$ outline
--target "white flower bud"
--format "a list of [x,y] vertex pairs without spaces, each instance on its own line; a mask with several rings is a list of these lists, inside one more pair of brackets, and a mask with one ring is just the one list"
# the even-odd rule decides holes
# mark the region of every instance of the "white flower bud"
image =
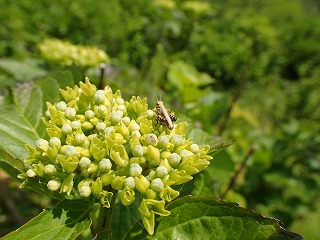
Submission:
[[102,114],[107,112],[108,110],[108,108],[104,105],[100,105],[98,108],[99,113],[101,113]]
[[124,103],[124,99],[120,97],[119,96],[116,100],[116,103],[119,105],[123,105]]
[[79,133],[75,135],[75,143],[77,144],[81,144],[85,141],[86,137],[84,134],[81,134]]
[[126,116],[127,117],[123,117],[122,120],[122,122],[127,126],[128,126],[130,122],[130,118]]
[[131,136],[136,135],[139,139],[141,136],[141,134],[139,130],[134,130],[134,132],[133,130],[131,134],[133,135]]
[[35,171],[31,169],[28,169],[26,173],[26,174],[29,178],[33,178],[33,177],[37,176],[37,175]]
[[104,129],[104,134],[108,136],[113,130],[114,132],[114,128],[112,127],[108,127]]
[[135,181],[133,177],[129,177],[125,179],[124,182],[124,186],[128,186],[130,189],[134,189],[135,187]]
[[91,162],[91,161],[90,159],[86,157],[82,157],[79,162],[79,166],[84,169],[87,169],[89,166]]
[[165,136],[161,136],[157,139],[159,140],[159,145],[163,147],[165,147],[169,144],[169,140],[168,136],[164,135]]
[[168,159],[170,163],[170,164],[175,165],[179,164],[181,160],[181,157],[176,153],[172,153],[169,157]]
[[98,104],[103,103],[103,102],[105,99],[106,98],[105,93],[103,90],[97,90],[97,91],[94,96],[95,102]]
[[50,191],[55,191],[59,189],[60,189],[61,183],[59,181],[55,180],[50,180],[49,182],[48,180],[47,186]]
[[56,171],[56,167],[54,165],[50,164],[49,164],[45,166],[44,169],[44,173],[50,175],[54,174]]
[[126,110],[126,106],[124,105],[119,105],[118,104],[117,109],[123,112],[127,111]]
[[61,146],[61,140],[60,139],[56,137],[51,137],[53,138],[50,138],[49,142],[51,147],[55,147],[59,149]]
[[95,113],[91,110],[87,110],[85,113],[85,117],[89,119],[91,119],[95,117]]
[[100,122],[96,125],[96,129],[101,132],[105,130],[106,128],[106,124],[104,122]]
[[159,191],[158,192],[162,190],[164,186],[164,184],[160,178],[155,178],[157,179],[154,179],[151,181],[150,188],[155,191]]
[[76,111],[75,109],[71,107],[67,107],[65,110],[65,117],[68,119],[73,120],[76,116]]
[[49,146],[49,142],[47,140],[43,139],[39,139],[35,141],[35,144],[37,149],[41,149],[45,147],[48,147]]
[[76,153],[76,148],[73,146],[68,145],[68,147],[67,145],[63,152],[66,156],[71,156]]
[[146,113],[148,118],[152,118],[154,115],[154,111],[150,109],[148,109]]
[[136,164],[134,163],[130,165],[130,167],[129,172],[130,176],[135,177],[137,177],[141,175],[143,169],[142,168],[139,164]]
[[56,103],[56,109],[59,111],[65,111],[67,106],[67,104],[63,101],[59,101],[61,102]]
[[196,144],[191,144],[190,147],[190,151],[194,153],[200,152],[199,151],[200,149],[198,145]]
[[140,145],[136,145],[133,149],[132,152],[133,156],[138,157],[139,157],[143,156],[144,152],[144,148]]
[[50,111],[48,110],[46,110],[45,114],[47,117],[51,117]]
[[187,157],[193,155],[193,153],[185,149],[184,149],[179,153],[181,154],[179,154],[181,158]]
[[61,131],[62,129],[62,134],[63,132],[66,136],[67,135],[72,133],[72,129],[71,125],[67,124],[65,124],[63,125]]
[[147,134],[146,139],[147,144],[154,145],[156,145],[158,141],[157,136],[155,134],[151,133],[149,134]]
[[136,124],[136,121],[132,120],[129,125],[129,130],[131,131],[140,130],[140,126],[137,122]]
[[112,168],[112,164],[110,160],[105,158],[103,159],[99,162],[99,170],[102,172],[107,172]]
[[112,122],[116,123],[120,122],[120,121],[123,116],[123,112],[119,110],[115,111],[113,114],[112,112],[112,116],[111,118]]
[[156,170],[157,176],[159,176],[161,178],[166,176],[168,175],[168,171],[166,167],[164,166],[159,166],[159,168],[158,166]]
[[71,124],[72,129],[75,129],[76,130],[81,128],[81,122],[79,121],[73,121]]
[[79,191],[79,195],[84,198],[89,197],[91,194],[91,188],[89,186],[85,185],[81,187],[80,187]]
[[176,134],[175,134],[170,138],[170,142],[174,144],[176,146],[178,146],[182,144],[182,137],[180,135]]

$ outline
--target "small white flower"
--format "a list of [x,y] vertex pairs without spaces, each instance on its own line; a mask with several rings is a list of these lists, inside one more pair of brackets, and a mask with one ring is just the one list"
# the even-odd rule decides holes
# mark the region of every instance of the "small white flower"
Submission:
[[106,128],[106,124],[104,122],[100,122],[96,125],[96,129],[101,132],[105,130]]
[[104,129],[104,134],[108,136],[113,130],[114,132],[114,128],[112,127],[108,127]]
[[103,114],[107,112],[108,110],[108,108],[104,105],[100,105],[98,108],[99,113]]
[[48,147],[49,146],[49,142],[47,140],[43,139],[39,139],[35,141],[35,146],[36,144],[37,149],[41,149],[45,147]]
[[73,121],[71,124],[72,129],[75,129],[76,130],[81,128],[81,122],[79,121]]
[[81,134],[79,133],[75,135],[75,143],[77,144],[81,144],[85,141],[86,137],[84,134]]
[[179,153],[181,154],[179,154],[181,158],[187,157],[193,155],[193,153],[185,149],[184,149]]
[[144,148],[140,145],[137,145],[133,148],[132,153],[135,157],[139,157],[143,156],[144,152]]
[[200,149],[198,145],[196,144],[191,144],[190,147],[190,151],[194,153],[200,152],[199,151]]
[[115,111],[113,114],[112,112],[112,116],[111,118],[112,122],[116,123],[120,122],[120,121],[123,116],[123,112],[119,110]]
[[159,140],[159,144],[161,147],[165,147],[169,144],[169,140],[168,136],[164,135],[165,136],[161,136],[157,139]]
[[48,110],[46,110],[45,114],[47,117],[51,117],[50,111]]
[[123,98],[119,97],[116,99],[116,103],[119,105],[123,105],[124,103],[125,102]]
[[76,153],[76,148],[73,146],[70,145],[66,146],[66,147],[63,152],[66,156],[71,156]]
[[175,134],[170,138],[170,142],[174,144],[176,146],[177,146],[181,145],[183,140],[181,136],[177,134]]
[[148,118],[152,118],[154,115],[154,111],[150,109],[148,109],[146,113]]
[[35,171],[31,169],[28,169],[26,173],[26,174],[29,178],[33,178],[33,177],[37,176],[37,175]]
[[102,103],[105,99],[106,98],[105,93],[103,90],[97,90],[97,91],[94,96],[95,102],[98,104]]
[[157,136],[155,134],[151,133],[149,134],[147,134],[146,139],[147,144],[154,145],[156,145],[158,141]]
[[138,123],[137,124],[135,120],[132,120],[129,124],[129,130],[131,131],[140,130],[140,125]]
[[122,122],[127,126],[128,126],[130,122],[130,118],[126,116],[122,118]]

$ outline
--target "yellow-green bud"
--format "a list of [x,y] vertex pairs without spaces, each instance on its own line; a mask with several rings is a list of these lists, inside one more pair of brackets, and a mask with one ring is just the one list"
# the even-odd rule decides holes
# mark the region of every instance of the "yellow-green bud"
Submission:
[[127,186],[127,187],[123,188],[125,189],[119,191],[118,196],[123,205],[127,206],[131,204],[135,199],[135,192]]
[[51,139],[50,137],[49,143],[51,147],[57,147],[55,148],[60,149],[61,145],[61,141],[60,139],[56,137],[52,137]]
[[135,186],[138,191],[143,194],[145,194],[147,190],[148,190],[150,186],[150,182],[148,180],[145,176],[141,175],[142,176],[136,177],[134,178],[135,182]]
[[155,191],[151,189],[147,189],[145,193],[146,198],[149,199],[156,199],[158,195],[156,191],[155,193]]
[[40,150],[47,151],[49,144],[49,142],[47,140],[43,139],[39,139],[35,141],[36,149]]
[[172,137],[170,138],[170,142],[174,144],[176,146],[180,146],[182,143],[182,137],[180,135],[176,134],[172,135]]
[[112,188],[117,189],[115,190],[119,190],[123,189],[123,187],[124,181],[126,177],[124,176],[117,176],[112,180],[111,184]]
[[160,166],[156,168],[156,172],[158,177],[162,178],[168,175],[168,171],[166,167],[162,166]]
[[75,109],[71,107],[67,107],[65,110],[65,116],[66,118],[71,120],[75,119],[76,115],[76,111]]
[[72,129],[77,130],[77,129],[81,129],[81,122],[76,120],[76,121],[71,122],[71,125]]
[[63,125],[61,130],[63,134],[67,135],[72,133],[72,128],[70,124],[65,124]]
[[198,153],[200,149],[198,145],[196,144],[191,144],[190,147],[190,151],[193,153]]
[[104,131],[106,128],[106,124],[104,122],[100,122],[96,125],[96,129],[100,132]]
[[89,119],[91,119],[95,117],[95,113],[91,110],[87,110],[85,113],[85,117]]
[[144,149],[141,145],[137,145],[133,148],[132,152],[133,156],[138,157],[140,157],[144,155]]
[[[127,126],[129,125],[131,120],[130,119],[130,118],[126,116],[122,118],[122,122]],[[130,128],[129,127],[129,129],[130,129]]]
[[114,173],[113,172],[109,172],[107,173],[106,173],[100,176],[102,181],[102,185],[105,186],[110,185],[112,181],[115,177]]
[[160,153],[159,149],[156,149],[158,148],[151,146],[153,145],[149,145],[146,152],[148,157],[148,160],[152,166],[153,164],[154,166],[159,165],[160,161]]
[[181,161],[181,157],[176,153],[172,153],[168,158],[169,163],[173,166],[177,166],[180,162]]
[[88,169],[87,170],[89,174],[96,173],[98,170],[98,165],[95,163],[90,163]]
[[101,193],[102,189],[102,181],[100,177],[99,177],[93,182],[92,183],[91,188],[92,192],[95,197],[99,197]]
[[67,178],[62,182],[60,190],[60,193],[67,193],[67,195],[71,195],[70,194],[72,190],[73,186],[74,181],[73,183],[74,174],[69,174]]

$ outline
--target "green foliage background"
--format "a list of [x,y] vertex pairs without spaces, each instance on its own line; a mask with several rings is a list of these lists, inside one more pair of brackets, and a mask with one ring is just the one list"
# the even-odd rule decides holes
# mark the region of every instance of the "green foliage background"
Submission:
[[[149,0],[128,1],[110,0],[101,1],[83,0],[32,1],[28,0],[16,1],[0,0],[0,89],[4,96],[9,87],[36,79],[49,73],[55,75],[58,67],[47,63],[40,55],[36,46],[46,38],[59,38],[77,44],[95,45],[106,51],[112,60],[105,81],[114,88],[120,88],[126,99],[133,94],[148,97],[150,106],[155,105],[156,95],[166,102],[180,119],[187,118],[192,119],[197,127],[203,128],[208,134],[206,142],[233,142],[232,146],[218,155],[204,174],[198,175],[193,183],[185,186],[180,192],[191,190],[193,195],[222,197],[227,200],[240,202],[242,206],[282,220],[290,230],[301,233],[306,239],[315,239],[319,230],[316,224],[320,218],[320,207],[318,203],[320,198],[320,107],[320,44],[320,5],[318,1],[288,0],[215,1]],[[20,223],[11,220],[7,208],[1,208],[0,216],[8,222],[0,220],[2,235],[18,227]],[[28,200],[32,213],[49,204],[38,195],[31,195]],[[85,73],[97,84],[99,77],[97,69],[86,69]],[[25,206],[17,206],[25,220],[33,214],[24,213]],[[10,183],[10,195],[19,197],[14,184]],[[230,190],[232,176],[241,168]],[[2,206],[5,202],[3,194],[0,198]],[[197,135],[197,130],[190,134]]]

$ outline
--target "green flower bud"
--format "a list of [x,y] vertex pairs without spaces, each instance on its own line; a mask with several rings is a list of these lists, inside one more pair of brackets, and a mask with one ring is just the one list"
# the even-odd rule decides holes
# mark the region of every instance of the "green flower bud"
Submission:
[[[143,134],[147,134],[153,131],[152,121],[147,119],[142,120],[140,123],[139,123],[139,119],[138,117],[137,122],[140,124],[140,132]],[[140,117],[144,117],[146,116],[142,116]]]
[[63,125],[61,130],[63,134],[67,135],[72,133],[72,128],[70,124],[65,124]]
[[39,139],[35,141],[36,149],[40,150],[47,151],[49,144],[47,140],[41,139]]
[[165,151],[161,152],[160,156],[162,160],[163,159],[168,159],[171,154],[169,151]]
[[88,169],[87,170],[89,174],[96,173],[98,170],[98,165],[95,163],[90,163]]
[[60,189],[61,185],[60,181],[56,180],[50,180],[49,182],[48,180],[47,187],[50,191],[55,191],[59,189]]
[[153,179],[151,182],[150,188],[153,190],[158,192],[162,190],[164,186],[164,184],[160,178],[155,178],[157,179]]
[[100,177],[98,177],[93,183],[92,181],[91,189],[94,196],[98,198],[100,196],[102,189],[102,181]]
[[41,163],[36,164],[32,164],[33,169],[36,173],[37,175],[42,177],[44,174],[44,164],[40,162]]
[[69,174],[67,178],[62,182],[60,190],[60,193],[67,193],[68,197],[69,196],[72,190],[74,181],[73,183],[74,174]]
[[113,172],[109,172],[107,173],[106,173],[100,176],[102,181],[102,185],[105,186],[110,185],[112,181],[115,177],[114,173]]
[[67,173],[71,173],[77,168],[78,164],[78,159],[75,157],[68,157],[59,154],[57,157],[57,159],[62,167]]
[[129,124],[129,130],[132,131],[138,130],[139,131],[140,130],[140,126],[135,120],[131,120]]
[[170,180],[173,180],[175,183],[175,185],[179,185],[189,181],[193,179],[193,177],[188,174],[187,174],[185,170],[179,170],[175,169],[175,170],[171,172],[170,176]]
[[157,192],[151,189],[147,189],[145,193],[146,198],[149,199],[156,199],[158,196]]
[[133,177],[139,177],[141,174],[143,169],[142,168],[139,164],[136,164],[134,163],[130,165],[129,171],[129,175]]
[[140,157],[144,155],[144,149],[141,145],[137,145],[133,148],[132,152],[133,156],[138,157]]
[[166,167],[162,166],[160,166],[156,168],[156,172],[158,177],[162,178],[168,175],[168,171]]
[[112,180],[111,185],[113,189],[119,190],[123,189],[123,187],[124,181],[126,177],[124,176],[117,176]]
[[164,135],[165,136],[161,136],[157,139],[159,140],[158,145],[163,148],[166,149],[168,144],[169,144],[169,140],[168,136]]
[[88,97],[93,97],[96,91],[96,87],[92,84],[90,83],[89,78],[86,77],[85,82],[86,83],[81,82],[79,83],[80,85],[81,91],[82,89],[82,94],[83,94]]
[[176,153],[172,153],[169,157],[168,159],[170,164],[173,166],[177,166],[180,162],[181,161],[181,157]]
[[127,153],[123,145],[114,144],[111,150],[110,151],[110,158],[120,167],[125,167],[128,163],[129,158],[128,157]]
[[116,103],[119,105],[124,105],[125,102],[123,98],[119,97],[117,98],[116,99]]
[[141,175],[142,176],[136,177],[134,178],[135,182],[135,186],[138,191],[143,194],[145,194],[148,189],[149,189],[150,185],[150,183],[145,176]]
[[67,104],[63,101],[61,101],[57,103],[56,102],[56,106],[55,104],[57,110],[60,111],[65,111],[67,106]]
[[86,131],[91,130],[95,127],[94,126],[92,123],[88,122],[83,122],[81,127],[83,131]]
[[44,169],[44,173],[49,175],[53,175],[56,171],[56,167],[54,165],[50,164],[49,164],[45,166]]
[[165,210],[165,201],[161,200],[162,201],[151,199],[143,199],[140,204],[139,209],[139,214],[141,218],[143,224],[150,235],[153,235],[154,231],[155,223],[155,214],[162,216],[166,216],[170,215],[170,211]]
[[90,159],[86,157],[82,157],[79,162],[79,166],[83,169],[87,169],[89,166],[91,162],[91,161]]
[[176,134],[175,134],[170,138],[170,142],[174,144],[176,146],[180,146],[182,143],[182,137],[180,135]]
[[125,189],[119,191],[118,196],[123,205],[127,206],[131,204],[135,199],[135,192],[127,186],[127,187],[123,188]]
[[107,127],[106,129],[105,127],[104,134],[108,136],[113,132],[114,134],[114,128],[112,127]]
[[28,169],[26,173],[26,176],[30,178],[33,178],[38,175],[36,173],[34,170],[30,169]]
[[95,113],[91,110],[87,110],[85,113],[85,117],[89,119],[91,119],[95,117]]
[[148,160],[152,166],[153,164],[154,166],[159,165],[160,161],[160,153],[159,149],[156,149],[158,148],[151,146],[153,145],[149,145],[147,148],[147,149],[146,153],[148,157]]
[[110,208],[110,204],[112,199],[113,193],[111,192],[107,192],[109,191],[102,190],[100,196],[99,200],[103,207]]
[[89,186],[83,185],[85,186],[80,187],[78,191],[79,191],[79,195],[84,198],[86,198],[90,196],[92,191],[91,192],[91,188]]
[[65,110],[65,117],[68,119],[73,120],[76,116],[76,111],[75,109],[71,107],[67,107]]
[[179,153],[181,154],[179,154],[181,158],[185,158],[186,157],[191,156],[194,154],[192,152],[185,149],[184,149]]
[[156,135],[152,133],[148,134],[146,136],[146,143],[149,145],[156,145],[158,141],[158,140]]
[[129,140],[130,139],[130,135],[129,130],[123,122],[121,122],[115,127],[116,131],[118,131],[125,139]]
[[52,139],[51,137],[49,143],[51,147],[57,147],[55,148],[60,149],[61,145],[61,141],[60,139],[56,137],[52,137]]
[[112,168],[112,164],[110,160],[105,158],[103,159],[99,162],[99,170],[102,172],[107,172]]
[[161,191],[159,194],[160,198],[166,201],[170,202],[180,194],[179,192],[173,189],[169,186],[165,186]]

